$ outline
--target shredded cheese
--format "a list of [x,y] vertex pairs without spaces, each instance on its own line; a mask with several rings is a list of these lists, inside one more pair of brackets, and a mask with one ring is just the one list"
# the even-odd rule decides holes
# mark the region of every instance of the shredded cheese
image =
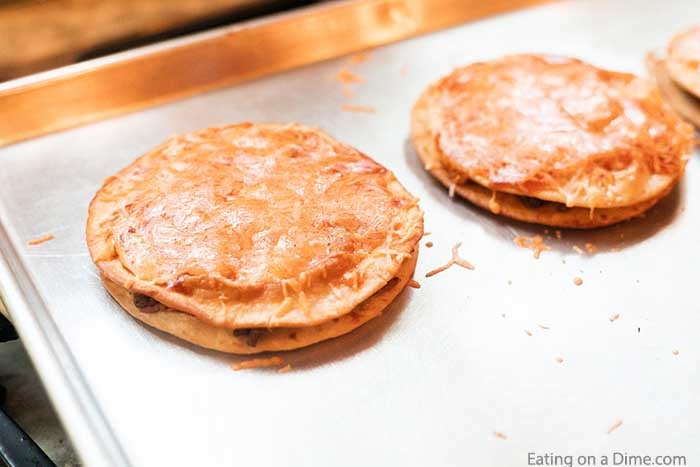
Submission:
[[616,313],[609,318],[610,322],[613,322],[620,318],[620,314],[618,313]]
[[497,201],[496,199],[497,193],[496,191],[492,191],[492,196],[489,201],[489,209],[492,213],[497,215],[500,214],[501,210],[501,206]]
[[458,251],[461,245],[461,242],[457,242],[452,248],[452,256],[450,260],[444,265],[437,268],[426,273],[425,277],[430,277],[444,271],[448,269],[453,265],[457,265],[465,269],[474,270],[475,268],[472,264],[467,261],[459,256]]
[[361,52],[359,52],[354,54],[349,57],[349,61],[350,63],[355,65],[363,63],[369,58],[369,52],[365,51]]
[[29,240],[27,243],[30,246],[35,246],[46,242],[54,239],[55,238],[53,234],[45,234],[43,236]]
[[366,113],[376,113],[376,108],[369,106],[345,104],[341,106],[341,110],[345,112]]
[[343,84],[361,83],[363,80],[362,78],[348,69],[344,67],[338,71],[338,72],[334,77]]
[[573,281],[576,286],[579,286],[583,284],[583,282],[582,278],[578,277],[574,278],[574,281]]
[[494,436],[498,438],[503,440],[507,440],[508,439],[507,435],[501,432],[496,431],[492,434],[494,434]]
[[410,287],[418,289],[422,287],[421,286],[420,283],[413,279],[409,279],[411,280],[407,283]]
[[293,301],[290,297],[286,297],[279,307],[275,314],[276,317],[283,317],[293,309]]
[[308,317],[310,313],[310,309],[308,301],[304,292],[302,290],[298,295],[298,301],[305,315]]
[[617,429],[623,424],[623,421],[621,420],[617,420],[611,425],[607,432],[609,434],[610,434]]
[[551,248],[544,243],[543,238],[539,235],[533,236],[535,237],[530,238],[522,236],[516,236],[513,240],[514,243],[521,248],[530,249],[533,251],[533,256],[535,259],[539,259],[541,252],[551,250]]

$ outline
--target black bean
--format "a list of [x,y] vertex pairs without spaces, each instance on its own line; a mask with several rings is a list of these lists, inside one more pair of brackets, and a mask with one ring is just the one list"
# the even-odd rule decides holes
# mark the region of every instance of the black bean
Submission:
[[525,207],[534,209],[542,207],[546,202],[546,201],[536,198],[529,197],[525,196],[520,196],[518,197],[520,201]]
[[159,305],[159,302],[149,296],[143,294],[137,293],[133,293],[133,302],[136,307],[140,309],[153,307]]

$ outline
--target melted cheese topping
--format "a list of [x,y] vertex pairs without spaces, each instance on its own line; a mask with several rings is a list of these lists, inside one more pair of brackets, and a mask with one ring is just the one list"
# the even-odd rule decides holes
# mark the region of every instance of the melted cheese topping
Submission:
[[692,128],[680,120],[662,100],[657,90],[647,81],[630,74],[602,70],[577,60],[561,57],[518,55],[483,63],[477,63],[458,69],[429,88],[421,99],[429,99],[430,125],[445,166],[461,175],[491,189],[563,203],[570,207],[607,208],[635,204],[658,195],[682,174],[692,145]]
[[422,215],[415,200],[396,180],[392,173],[360,152],[334,140],[320,131],[296,125],[244,124],[209,129],[171,139],[107,181],[91,205],[87,230],[91,255],[104,274],[114,282],[217,325],[235,327],[245,326],[313,324],[345,313],[378,290],[395,275],[403,260],[411,254],[422,234]]

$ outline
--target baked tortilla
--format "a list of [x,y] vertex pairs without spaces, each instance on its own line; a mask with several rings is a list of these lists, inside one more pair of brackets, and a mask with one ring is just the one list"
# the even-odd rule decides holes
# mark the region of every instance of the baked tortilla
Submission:
[[668,71],[673,81],[679,85],[685,90],[695,96],[700,98],[700,26],[695,26],[676,35],[670,42],[667,49],[667,65]]
[[672,107],[685,119],[696,127],[700,127],[700,99],[687,91],[682,87],[674,82],[669,73],[668,67],[666,60],[658,59],[650,54],[647,59],[647,64],[650,72],[654,77],[661,92]]
[[103,282],[110,295],[133,317],[155,328],[202,347],[224,352],[239,354],[251,354],[268,351],[284,351],[303,347],[348,333],[379,315],[403,290],[413,274],[418,256],[417,252],[403,262],[396,276],[370,297],[346,314],[314,326],[294,328],[270,328],[239,330],[244,332],[212,326],[187,313],[181,312],[156,303],[146,309],[137,307],[134,293],[116,284],[103,276]]
[[590,228],[611,224],[637,215],[648,209],[669,192],[683,173],[692,145],[692,128],[676,116],[649,82],[628,74],[601,70],[575,59],[533,55],[517,55],[463,67],[428,87],[418,100],[412,112],[412,141],[426,168],[444,184],[472,202],[500,214],[520,220],[561,227]]
[[420,129],[414,129],[413,139],[416,150],[426,170],[451,191],[474,204],[493,213],[524,222],[541,224],[555,227],[577,229],[590,229],[614,224],[638,216],[649,209],[668,193],[663,193],[657,198],[634,205],[618,208],[593,209],[577,207],[568,208],[563,204],[491,190],[471,180],[463,180],[459,174],[452,173],[441,164],[433,139],[425,133],[420,133]]
[[416,199],[405,190],[390,171],[357,150],[339,142],[319,130],[294,124],[259,124],[247,123],[207,129],[169,139],[106,181],[90,205],[87,226],[87,238],[90,255],[103,276],[124,289],[144,295],[215,327],[233,329],[316,326],[349,313],[396,277],[403,262],[413,254],[423,233],[423,218]]

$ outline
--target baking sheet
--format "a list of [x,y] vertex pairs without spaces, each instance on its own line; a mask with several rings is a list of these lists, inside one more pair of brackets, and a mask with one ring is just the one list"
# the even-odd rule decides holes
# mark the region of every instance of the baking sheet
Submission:
[[[37,292],[26,300],[36,316],[14,316],[25,336],[48,332],[54,345],[31,353],[40,369],[44,358],[59,358],[80,404],[49,383],[56,376],[42,372],[64,421],[75,411],[88,411],[91,425],[67,427],[85,457],[115,465],[424,465],[527,466],[529,452],[565,455],[683,455],[690,466],[700,463],[698,352],[700,348],[700,306],[696,297],[699,257],[697,242],[700,220],[699,155],[693,154],[684,182],[643,219],[592,232],[562,232],[562,239],[545,238],[551,248],[538,259],[513,244],[514,235],[544,234],[543,229],[500,219],[448,196],[421,168],[408,140],[409,110],[425,85],[460,64],[510,53],[536,51],[573,55],[605,67],[644,73],[644,53],[661,48],[673,34],[700,18],[700,4],[693,1],[613,1],[565,2],[509,14],[376,49],[361,65],[338,59],[81,128],[0,149],[0,243],[21,287]],[[141,325],[120,310],[103,289],[84,245],[86,207],[102,180],[172,134],[240,120],[296,121],[319,126],[391,168],[408,190],[421,198],[432,248],[422,247],[415,277],[423,287],[407,290],[382,316],[349,335],[285,355],[294,368],[290,373],[229,370],[236,357],[200,350]],[[453,244],[462,242],[461,254],[476,266],[475,272],[455,267],[429,279],[424,274],[447,261]],[[348,100],[334,76],[345,66],[364,78]],[[344,103],[373,106],[376,113],[341,112]],[[52,232],[56,239],[34,247],[25,246],[27,239]],[[597,253],[580,255],[571,247],[594,243]],[[623,425],[607,433],[618,419]]]

